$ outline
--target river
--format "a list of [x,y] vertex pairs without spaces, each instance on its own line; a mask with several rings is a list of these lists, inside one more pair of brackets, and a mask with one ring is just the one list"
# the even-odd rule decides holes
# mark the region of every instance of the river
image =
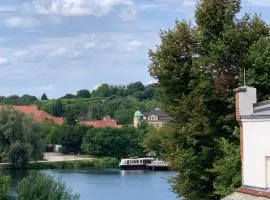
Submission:
[[[80,194],[81,200],[146,200],[150,199],[159,200],[177,200],[176,195],[170,191],[170,186],[167,181],[171,177],[177,174],[173,172],[157,172],[135,171],[123,171],[116,169],[104,169],[102,170],[41,170],[41,172],[47,174],[63,181],[76,193]],[[27,174],[24,172],[4,172],[12,175],[12,184],[10,194],[14,197],[16,194],[16,186],[19,180]]]

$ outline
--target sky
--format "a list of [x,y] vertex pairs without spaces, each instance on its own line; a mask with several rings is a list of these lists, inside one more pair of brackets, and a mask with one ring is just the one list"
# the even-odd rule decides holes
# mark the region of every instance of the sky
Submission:
[[[29,94],[39,97],[45,92],[49,98],[60,97],[67,93],[75,93],[80,89],[87,89],[92,90],[102,83],[121,85],[139,81],[145,84],[153,82],[148,72],[149,59],[147,50],[154,49],[159,43],[159,36],[160,30],[165,30],[173,27],[176,19],[194,20],[194,10],[197,0],[0,0],[0,96]],[[242,0],[242,12],[255,13],[261,14],[264,20],[270,23],[270,0]]]

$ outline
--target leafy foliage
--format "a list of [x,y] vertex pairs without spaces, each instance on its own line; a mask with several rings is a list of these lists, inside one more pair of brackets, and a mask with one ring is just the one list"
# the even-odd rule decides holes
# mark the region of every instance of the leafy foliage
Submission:
[[9,176],[1,175],[0,176],[0,199],[5,199],[7,193],[9,188],[10,181],[11,181]]
[[90,155],[97,156],[104,156],[120,158],[130,156],[138,156],[142,155],[143,151],[142,147],[138,144],[142,142],[142,136],[140,135],[144,133],[134,128],[124,128],[120,129],[110,128],[91,128],[87,133],[83,139],[82,146],[83,150]]
[[77,194],[72,194],[71,190],[67,189],[66,185],[64,183],[60,182],[56,182],[52,177],[41,174],[36,172],[31,174],[30,175],[19,182],[18,191],[18,200],[27,200],[31,199],[48,200],[79,200],[79,195]]
[[42,131],[41,126],[30,117],[23,114],[18,111],[9,108],[7,109],[2,109],[0,113],[0,161],[8,162],[12,163],[13,168],[23,168],[27,167],[27,165],[30,159],[37,160],[43,158],[43,153],[44,147],[42,139],[43,132]]
[[[172,181],[174,192],[188,200],[204,199],[209,200],[219,199],[227,194],[240,184],[240,176],[239,137],[234,133],[237,126],[234,116],[234,96],[233,89],[243,84],[243,68],[247,68],[247,82],[258,89],[261,99],[268,97],[270,92],[268,75],[269,63],[269,26],[256,15],[244,15],[240,20],[235,17],[240,10],[240,0],[224,0],[220,1],[208,0],[203,0],[196,6],[196,20],[197,24],[193,25],[185,21],[177,21],[175,27],[160,33],[161,43],[155,50],[150,50],[149,54],[151,61],[149,68],[150,74],[158,80],[161,99],[167,110],[174,118],[173,130],[168,132],[168,137],[162,138],[159,134],[155,135],[150,133],[146,137],[145,143],[148,148],[153,144],[152,148],[161,148],[160,152],[168,159],[179,172],[178,176]],[[166,147],[162,144],[166,143]]]

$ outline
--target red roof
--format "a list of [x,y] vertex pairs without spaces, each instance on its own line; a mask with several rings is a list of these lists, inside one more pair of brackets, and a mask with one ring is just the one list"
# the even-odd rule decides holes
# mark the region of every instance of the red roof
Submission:
[[87,126],[91,126],[99,128],[106,127],[118,128],[122,128],[122,126],[121,125],[117,125],[117,124],[116,120],[110,119],[111,120],[106,120],[90,121],[82,121],[81,120],[80,125]]
[[[30,105],[32,106],[13,106],[11,107],[19,111],[25,113],[23,114],[31,115],[36,121],[40,123],[46,120],[50,120],[54,122],[56,124],[60,125],[64,123],[64,122],[63,118],[57,117],[55,117],[51,115],[44,111],[37,109],[39,108],[35,105]],[[0,106],[0,109],[8,107],[6,106]]]

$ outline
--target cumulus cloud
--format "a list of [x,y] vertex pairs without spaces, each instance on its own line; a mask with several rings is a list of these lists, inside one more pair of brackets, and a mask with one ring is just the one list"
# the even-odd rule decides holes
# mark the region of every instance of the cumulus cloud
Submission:
[[39,14],[52,14],[66,16],[78,16],[91,15],[100,17],[101,16],[107,15],[117,8],[121,8],[123,10],[122,11],[126,9],[132,9],[134,8],[134,4],[132,0],[34,0],[31,2],[25,3],[24,6],[27,11],[31,12],[33,11]]
[[0,56],[0,65],[5,65],[9,64],[9,61],[5,58]]
[[29,55],[30,51],[29,53],[29,50],[18,50],[14,52],[13,55],[18,58],[24,58],[24,57]]
[[60,57],[58,56],[63,56],[71,58],[76,58],[80,56],[78,55],[80,55],[78,51],[62,47],[61,47],[59,48],[58,48],[51,53],[50,55],[53,56]]
[[9,63],[8,59],[5,58],[0,56],[0,65],[8,65]]
[[44,91],[50,91],[55,89],[55,86],[52,84],[48,84],[50,85],[45,85],[37,86],[36,89],[43,92]]
[[142,46],[143,46],[142,42],[136,40],[132,40],[134,41],[129,42],[126,47],[125,51],[128,52],[132,52],[139,51]]
[[29,17],[13,17],[6,19],[4,22],[6,26],[13,28],[32,28],[38,26],[40,23],[41,22],[33,18]]

